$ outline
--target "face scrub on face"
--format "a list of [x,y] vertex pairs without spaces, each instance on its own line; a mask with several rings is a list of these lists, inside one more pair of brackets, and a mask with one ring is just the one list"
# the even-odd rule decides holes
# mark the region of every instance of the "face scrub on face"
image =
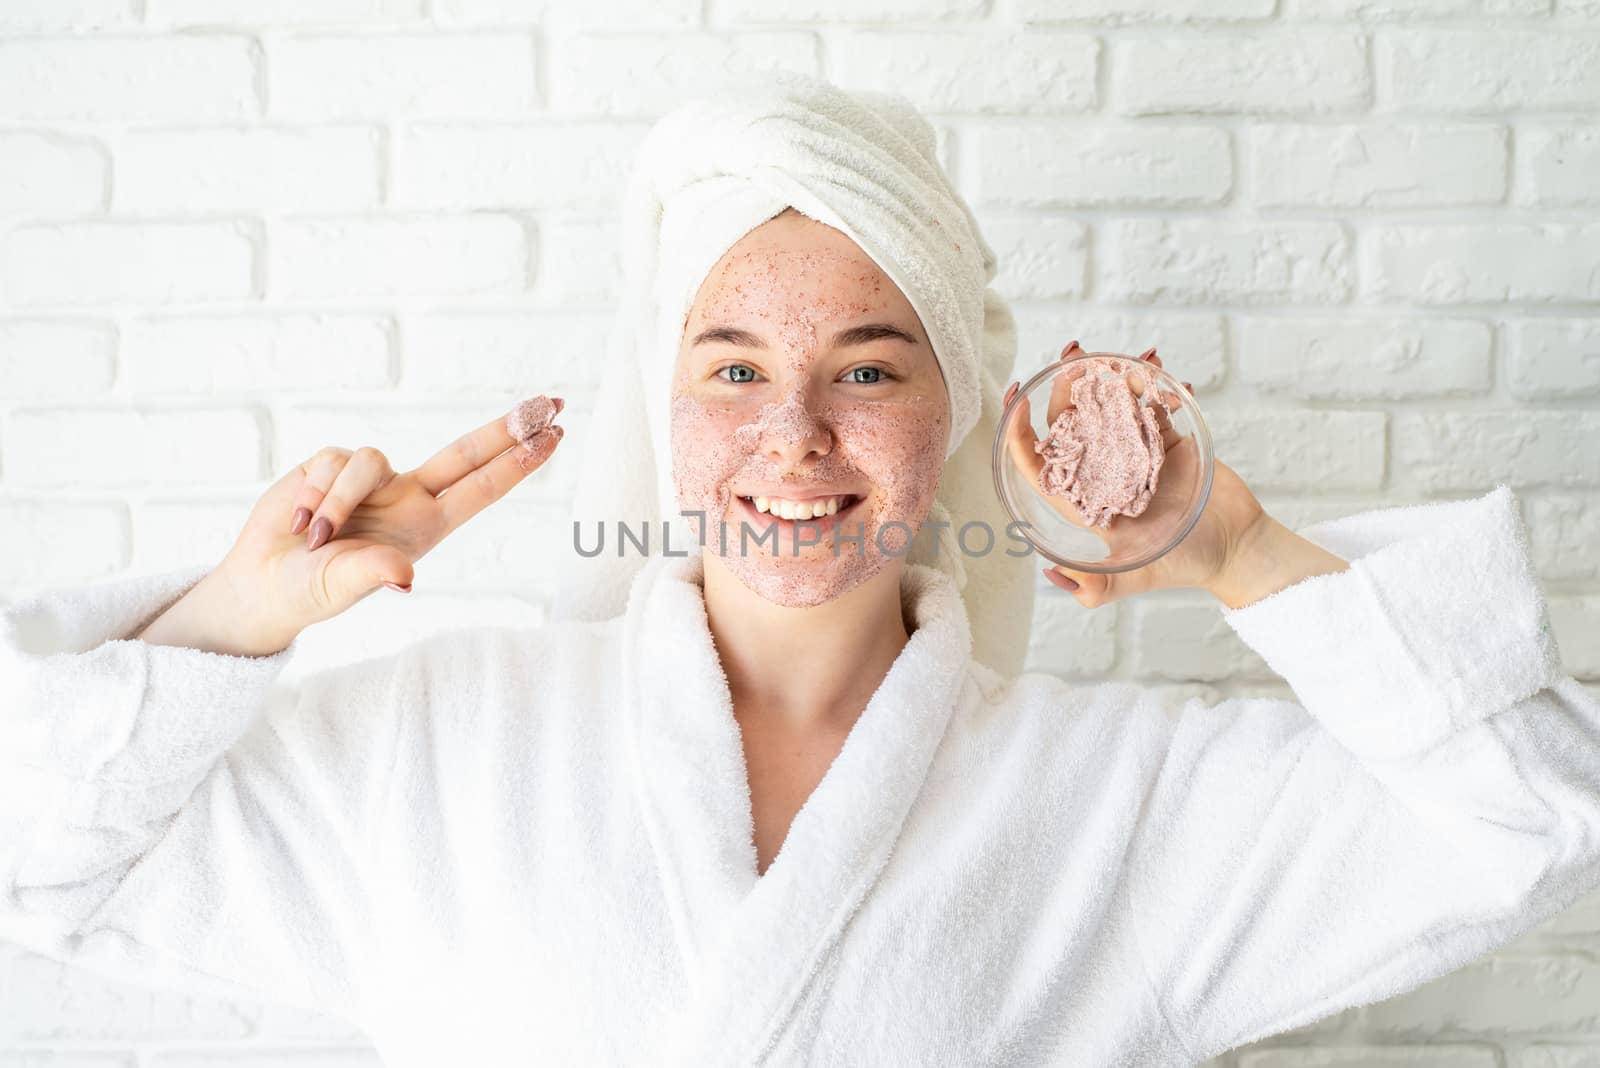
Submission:
[[[1123,375],[1103,376],[1104,360],[1071,384],[1071,406],[1056,416],[1045,438],[1033,446],[1044,459],[1038,485],[1046,495],[1065,496],[1091,526],[1106,528],[1114,515],[1137,517],[1147,509],[1156,491],[1165,451],[1153,404],[1142,405]],[[1122,361],[1111,361],[1109,367],[1120,371]]]
[[[887,278],[845,235],[805,219],[779,217],[739,241],[710,272],[686,326],[686,337],[708,323],[748,323],[767,333],[775,347],[751,357],[770,378],[739,386],[716,378],[709,369],[729,362],[729,351],[687,359],[671,402],[673,471],[681,509],[703,511],[710,528],[695,533],[750,590],[781,606],[813,606],[832,599],[876,574],[894,556],[903,555],[933,500],[942,466],[949,425],[948,406],[931,352],[923,354],[928,392],[885,378],[872,385],[812,374],[817,361],[828,358],[821,346],[837,326],[875,313],[891,317],[901,301],[886,301]],[[860,494],[841,530],[797,551],[789,538],[776,548],[753,540],[770,524],[790,525],[772,516],[754,520],[748,545],[741,545],[742,504],[734,502],[734,489],[758,484],[794,485],[798,494],[823,488]],[[868,349],[856,358],[831,360],[839,370],[857,363],[896,365],[902,375],[916,365],[903,355],[899,363],[876,359]],[[780,393],[770,388],[781,367],[793,378]]]

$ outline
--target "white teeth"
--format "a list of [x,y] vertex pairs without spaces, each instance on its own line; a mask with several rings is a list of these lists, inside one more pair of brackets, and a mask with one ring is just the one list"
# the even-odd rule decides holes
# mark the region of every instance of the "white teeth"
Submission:
[[774,497],[757,496],[752,499],[757,512],[772,514],[787,520],[808,520],[836,514],[849,498],[836,496],[814,501],[795,502]]

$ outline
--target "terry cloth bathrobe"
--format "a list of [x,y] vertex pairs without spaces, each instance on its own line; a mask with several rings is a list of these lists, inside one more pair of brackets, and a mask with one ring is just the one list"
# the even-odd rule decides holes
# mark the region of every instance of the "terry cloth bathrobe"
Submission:
[[256,660],[127,640],[202,577],[197,568],[20,599],[0,615],[0,937],[113,978],[335,1012],[360,1025],[394,1068],[520,1065],[1189,1065],[1237,1045],[1408,990],[1457,968],[1563,910],[1600,881],[1600,708],[1560,667],[1512,492],[1503,485],[1478,499],[1364,512],[1300,531],[1353,564],[1220,616],[1292,686],[1296,699],[1169,700],[1128,682],[1076,685],[1042,673],[1003,678],[972,658],[968,621],[949,575],[911,564],[901,590],[916,629],[759,879],[743,750],[703,608],[701,555],[651,558],[616,619],[446,632],[394,654],[274,685],[293,648]]
[[[1301,532],[1352,563],[1221,617],[1291,685],[1297,700],[1183,701],[1129,682],[1085,686],[1001,667],[1027,635],[1003,560],[908,562],[901,590],[912,634],[759,879],[743,746],[704,610],[702,556],[654,556],[623,581],[567,603],[580,618],[439,634],[400,652],[276,685],[295,647],[255,660],[129,640],[203,576],[200,568],[30,596],[0,610],[0,937],[115,978],[330,1011],[363,1026],[389,1065],[899,1066],[1188,1065],[1235,1045],[1406,990],[1452,970],[1562,910],[1600,881],[1600,710],[1561,668],[1509,488],[1477,499],[1363,513]],[[932,160],[933,134],[901,101],[845,102],[827,86],[796,82],[782,99],[705,109],[635,188],[670,194],[671,209],[630,201],[629,234],[652,222],[679,235],[657,294],[667,341],[691,284],[745,228],[790,201],[852,229],[918,305],[951,391],[953,430],[939,502],[957,520],[993,507],[993,491],[975,479],[994,431],[997,364],[1015,346],[1004,304],[982,286],[995,264]],[[653,441],[625,487],[646,497],[662,490],[664,382],[631,398]],[[659,377],[648,335],[628,332],[644,365],[619,364]]]

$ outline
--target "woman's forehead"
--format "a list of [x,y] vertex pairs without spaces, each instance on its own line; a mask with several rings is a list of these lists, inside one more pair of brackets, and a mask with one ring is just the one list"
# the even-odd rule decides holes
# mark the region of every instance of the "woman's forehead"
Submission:
[[875,313],[914,314],[910,303],[886,273],[847,235],[830,226],[805,217],[780,215],[747,233],[717,261],[698,291],[693,310],[703,316],[754,316],[801,313],[821,318],[847,318]]

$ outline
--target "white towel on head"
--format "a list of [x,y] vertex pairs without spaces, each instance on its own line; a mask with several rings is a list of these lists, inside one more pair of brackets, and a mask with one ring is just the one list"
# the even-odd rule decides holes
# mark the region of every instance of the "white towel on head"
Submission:
[[[975,659],[1009,676],[1022,670],[1033,607],[1033,554],[1012,555],[1022,543],[1006,536],[1007,517],[992,487],[991,456],[1003,388],[1016,354],[1015,326],[1007,303],[991,286],[997,263],[974,218],[937,161],[934,129],[905,99],[890,94],[849,92],[814,77],[783,72],[729,84],[720,94],[683,104],[657,121],[642,146],[622,204],[623,277],[608,359],[596,418],[579,452],[579,484],[572,515],[589,547],[605,529],[605,551],[589,559],[574,553],[551,606],[554,619],[603,619],[619,614],[645,557],[631,546],[618,555],[617,524],[651,530],[650,553],[700,551],[690,527],[680,516],[671,471],[669,400],[676,355],[692,299],[715,262],[746,233],[790,206],[849,235],[905,293],[930,338],[949,390],[951,430],[939,490],[926,522],[950,524],[917,538],[907,561],[937,565],[957,582],[972,626]],[[957,531],[970,522],[987,525],[969,530],[963,554]],[[663,523],[671,525],[670,546],[659,541]]]

